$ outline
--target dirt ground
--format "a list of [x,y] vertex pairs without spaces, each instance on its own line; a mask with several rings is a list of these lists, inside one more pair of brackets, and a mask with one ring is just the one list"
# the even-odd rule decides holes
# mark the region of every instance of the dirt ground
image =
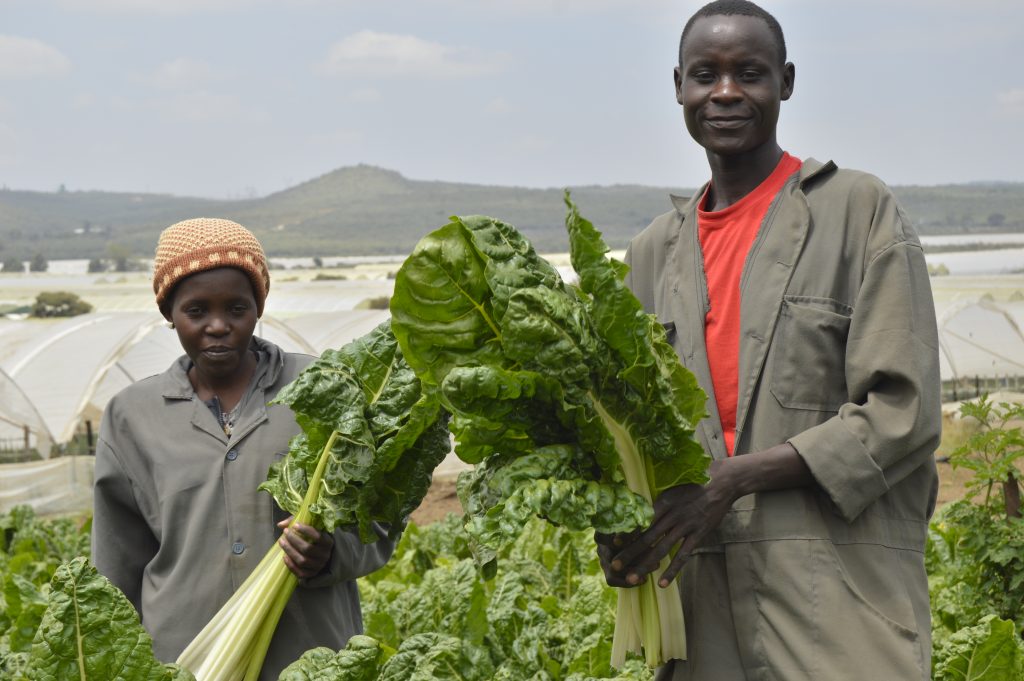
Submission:
[[456,493],[456,478],[452,476],[435,476],[430,489],[420,506],[411,516],[411,521],[418,526],[423,526],[442,519],[449,513],[453,513],[459,515],[463,512]]
[[[412,522],[420,526],[426,525],[441,519],[448,513],[462,515],[462,509],[456,494],[455,477],[451,476],[436,477],[422,504],[412,515]],[[965,483],[970,478],[970,472],[963,469],[954,469],[947,463],[940,461],[938,465],[939,478],[938,505],[941,506],[962,497]]]

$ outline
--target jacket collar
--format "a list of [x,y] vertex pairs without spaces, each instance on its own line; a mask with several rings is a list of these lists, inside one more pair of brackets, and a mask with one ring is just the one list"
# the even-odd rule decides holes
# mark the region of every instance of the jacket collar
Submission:
[[[191,400],[195,392],[187,374],[192,365],[191,359],[187,355],[182,355],[160,376],[162,396],[168,399],[178,399]],[[264,363],[257,367],[256,387],[264,390],[273,385],[280,375],[284,365],[284,352],[274,344],[254,336],[252,340],[252,346],[261,351],[261,355],[266,358]]]
[[193,401],[191,421],[192,425],[222,442],[225,447],[233,447],[267,418],[265,394],[277,381],[281,375],[284,365],[285,354],[278,346],[254,336],[251,344],[260,351],[260,362],[256,369],[255,384],[245,409],[239,418],[238,429],[229,440],[205,403],[199,399],[193,400],[195,392],[186,374],[193,363],[186,355],[179,358],[160,377],[163,396],[169,400]]

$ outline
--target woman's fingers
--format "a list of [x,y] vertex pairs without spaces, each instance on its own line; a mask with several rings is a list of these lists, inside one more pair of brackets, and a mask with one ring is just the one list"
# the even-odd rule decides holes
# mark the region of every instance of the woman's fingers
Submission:
[[300,578],[308,578],[316,575],[322,570],[329,560],[333,544],[333,538],[330,534],[320,532],[311,526],[294,523],[288,525],[288,520],[278,524],[284,528],[279,543],[285,554],[284,559],[288,568]]

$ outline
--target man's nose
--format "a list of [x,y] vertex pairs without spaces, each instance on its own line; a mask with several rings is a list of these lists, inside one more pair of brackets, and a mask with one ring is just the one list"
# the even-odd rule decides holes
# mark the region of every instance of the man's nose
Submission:
[[742,90],[731,76],[726,75],[718,79],[713,88],[711,95],[714,100],[723,102],[734,101],[742,97]]

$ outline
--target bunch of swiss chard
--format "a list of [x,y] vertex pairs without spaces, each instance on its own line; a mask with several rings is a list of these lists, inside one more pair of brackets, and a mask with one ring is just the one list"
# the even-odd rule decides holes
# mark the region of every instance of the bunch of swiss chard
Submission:
[[[664,330],[624,285],[626,265],[606,257],[608,249],[599,233],[566,196],[571,257],[580,285],[568,285],[511,225],[483,216],[459,217],[423,238],[398,272],[391,307],[393,329],[403,353],[424,384],[438,391],[451,419],[458,457],[476,467],[459,479],[459,494],[468,518],[468,528],[479,544],[492,552],[516,537],[529,517],[538,516],[574,530],[592,528],[603,533],[627,532],[647,526],[653,517],[652,503],[661,491],[678,484],[705,482],[708,459],[692,435],[704,413],[705,395],[666,341]],[[642,587],[620,590],[612,662],[621,666],[627,651],[643,651],[650,665],[685,656],[682,614],[676,586],[659,590],[650,579]]]
[[[294,521],[330,532],[341,526],[356,528],[362,541],[369,543],[379,539],[374,523],[390,524],[392,536],[398,534],[408,514],[418,506],[429,487],[432,472],[451,448],[446,416],[435,393],[425,390],[403,357],[387,321],[368,334],[337,350],[328,350],[279,393],[274,401],[290,406],[302,431],[291,441],[288,455],[271,468],[267,481],[259,487],[272,493],[280,506],[294,515]],[[193,672],[199,681],[250,681],[257,678],[281,614],[298,582],[283,561],[283,550],[276,542],[250,576],[178,658],[178,664]]]

